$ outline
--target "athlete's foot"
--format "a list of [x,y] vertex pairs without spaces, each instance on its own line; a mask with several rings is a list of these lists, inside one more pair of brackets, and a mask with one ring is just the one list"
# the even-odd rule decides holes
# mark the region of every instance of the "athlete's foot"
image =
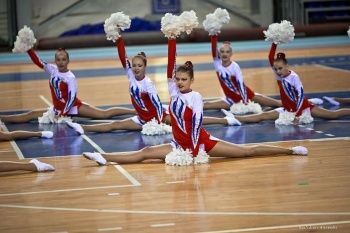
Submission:
[[38,172],[47,171],[54,171],[55,169],[52,165],[45,163],[43,163],[37,160],[37,159],[33,159],[29,162],[31,163],[35,163],[34,164],[36,167]]
[[84,134],[84,130],[80,124],[67,121],[68,122],[66,122],[68,126],[74,129],[77,133],[81,135]]
[[223,118],[225,118],[228,122],[228,125],[233,126],[233,125],[237,125],[240,126],[241,124],[240,120],[239,122],[235,117],[231,117],[227,116]]
[[49,131],[44,131],[40,132],[42,133],[41,137],[44,138],[51,139],[53,136],[53,132]]
[[307,155],[308,153],[308,151],[306,147],[300,146],[294,146],[296,147],[292,147],[291,150],[294,152],[291,154],[296,155]]
[[323,96],[323,98],[333,105],[339,105],[340,103],[336,101],[332,98],[331,97]]
[[83,156],[86,158],[90,160],[93,160],[94,161],[100,165],[106,165],[107,161],[106,160],[100,153],[96,152],[93,153],[89,152],[85,152],[84,151]]
[[323,104],[323,100],[319,98],[312,98],[307,100],[310,100],[308,101],[315,105],[322,105]]

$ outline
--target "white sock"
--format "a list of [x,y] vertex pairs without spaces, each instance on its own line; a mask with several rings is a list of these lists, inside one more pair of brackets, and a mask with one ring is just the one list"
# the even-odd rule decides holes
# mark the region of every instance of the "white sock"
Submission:
[[43,163],[37,160],[37,159],[33,159],[29,162],[32,163],[34,163],[37,168],[37,169],[39,172],[44,171],[54,171],[55,169],[52,165],[45,163]]
[[67,125],[74,129],[75,131],[82,135],[83,133],[84,135],[84,130],[81,126],[81,125],[77,123],[69,122],[67,120],[66,124],[67,122]]
[[306,147],[300,146],[294,146],[296,147],[292,147],[291,150],[293,151],[293,155],[307,155],[308,153],[308,151]]
[[336,101],[332,98],[326,96],[322,97],[330,103],[334,105],[339,105],[340,103]]
[[93,160],[94,161],[100,165],[106,165],[107,161],[106,160],[100,153],[96,152],[93,153],[89,152],[85,152],[84,151],[83,156],[86,158],[90,160]]
[[42,136],[40,137],[44,138],[48,138],[49,139],[53,137],[53,132],[49,131],[42,131],[41,134],[42,132]]

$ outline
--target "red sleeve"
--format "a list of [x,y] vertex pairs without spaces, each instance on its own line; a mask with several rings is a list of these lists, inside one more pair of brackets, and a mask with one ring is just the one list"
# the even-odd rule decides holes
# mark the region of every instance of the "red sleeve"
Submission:
[[36,64],[39,68],[43,69],[44,67],[43,63],[42,63],[37,55],[33,49],[29,49],[27,52],[34,64]]
[[176,39],[168,39],[168,57],[167,74],[167,78],[172,79],[173,73],[175,69],[175,65],[176,51]]
[[218,57],[217,48],[217,35],[212,35],[211,38],[211,44],[212,56],[213,58],[217,58]]
[[269,54],[268,59],[269,57],[270,66],[272,67],[274,62],[274,58],[277,46],[277,44],[273,43],[272,43]]
[[117,41],[116,43],[118,51],[118,54],[123,67],[124,68],[126,68],[126,54],[124,42],[122,37],[120,37]]

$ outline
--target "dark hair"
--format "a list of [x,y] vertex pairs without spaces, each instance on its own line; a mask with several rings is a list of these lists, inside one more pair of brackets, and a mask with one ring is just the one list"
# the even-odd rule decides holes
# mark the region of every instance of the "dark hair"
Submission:
[[275,63],[277,61],[282,61],[284,65],[285,64],[288,64],[286,57],[287,56],[283,53],[277,53],[275,60],[274,58]]
[[62,48],[59,48],[55,54],[55,58],[58,52],[64,52],[66,54],[68,61],[69,59],[69,55],[67,51],[66,52],[65,48],[61,47]]
[[177,72],[181,72],[188,73],[191,79],[194,77],[193,65],[191,61],[186,61],[185,64],[182,65],[177,68]]
[[147,61],[146,54],[143,52],[139,52],[132,60],[136,59],[134,58],[138,58],[142,59],[143,62],[146,67],[147,65]]

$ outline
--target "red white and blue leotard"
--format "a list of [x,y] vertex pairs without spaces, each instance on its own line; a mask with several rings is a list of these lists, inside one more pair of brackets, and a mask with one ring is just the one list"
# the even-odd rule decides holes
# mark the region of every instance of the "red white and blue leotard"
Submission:
[[166,115],[165,111],[163,108],[155,86],[151,79],[146,76],[141,80],[136,79],[131,66],[126,54],[124,42],[122,36],[116,42],[118,50],[119,57],[123,67],[126,71],[129,83],[129,91],[131,98],[132,103],[138,115],[138,123],[142,125],[150,121],[154,118],[159,122],[157,123],[163,122]]
[[269,61],[278,84],[280,92],[280,97],[285,111],[291,112],[295,112],[297,117],[302,115],[303,111],[308,108],[310,108],[310,112],[314,106],[310,103],[304,95],[303,86],[301,81],[298,75],[294,71],[290,71],[290,74],[286,77],[281,78],[276,72],[273,68],[274,58],[277,46],[274,42],[272,45],[269,54]]
[[191,90],[189,93],[181,93],[177,86],[175,81],[176,73],[176,66],[175,62],[176,50],[176,39],[168,39],[168,61],[167,72],[169,93],[171,98],[169,106],[169,110],[171,118],[171,123],[173,135],[174,137],[172,145],[178,148],[180,147],[185,150],[190,149],[195,157],[199,153],[200,145],[204,145],[205,151],[209,151],[217,144],[217,139],[213,137],[202,127],[203,109],[203,103],[202,96],[197,92]]
[[224,93],[226,97],[224,101],[231,105],[238,102],[243,101],[243,103],[248,103],[248,100],[250,100],[256,95],[249,87],[245,86],[241,70],[239,66],[236,62],[232,61],[229,66],[223,66],[218,54],[217,47],[217,35],[211,35],[211,43],[212,55],[214,62],[214,66],[221,86]]
[[53,109],[55,112],[55,114],[61,116],[74,115],[78,114],[78,110],[82,103],[77,97],[77,85],[76,78],[71,71],[63,72],[59,72],[57,66],[46,62],[40,59],[34,51],[35,50],[31,49],[27,51],[27,52],[32,60],[39,68],[44,69],[45,72],[51,75],[50,78],[50,83],[51,95],[53,103]]

